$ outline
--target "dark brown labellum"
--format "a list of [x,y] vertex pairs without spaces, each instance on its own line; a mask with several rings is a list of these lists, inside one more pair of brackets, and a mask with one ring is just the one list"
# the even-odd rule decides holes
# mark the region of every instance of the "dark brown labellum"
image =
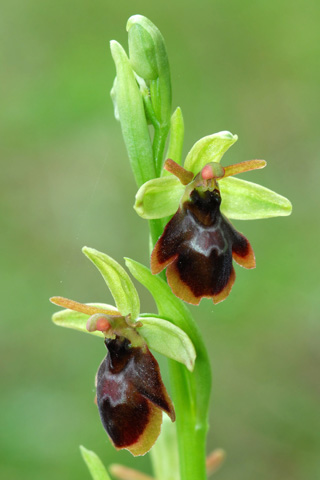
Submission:
[[117,337],[114,341],[109,339],[105,341],[109,353],[99,367],[97,378],[97,403],[102,423],[116,448],[120,449],[125,448],[135,455],[143,455],[151,448],[160,432],[162,419],[162,411],[166,412],[174,422],[175,417],[174,408],[162,381],[158,364],[147,347],[132,347],[127,339]]
[[167,279],[175,295],[189,303],[198,304],[203,297],[212,298],[214,303],[218,303],[227,297],[231,290],[235,279],[235,274],[232,262],[232,258],[244,268],[255,268],[254,253],[248,240],[234,228],[230,222],[221,214],[220,209],[221,198],[218,190],[199,191],[195,189],[191,194],[190,199],[183,204],[168,224],[153,250],[151,258],[151,269],[154,274],[158,273],[167,267]]

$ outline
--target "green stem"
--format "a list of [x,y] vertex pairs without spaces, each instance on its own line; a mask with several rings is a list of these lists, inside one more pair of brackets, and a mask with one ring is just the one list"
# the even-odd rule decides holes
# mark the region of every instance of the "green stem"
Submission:
[[[126,144],[134,175],[138,186],[150,179],[160,177],[161,173],[166,142],[170,127],[171,105],[171,90],[170,71],[164,42],[161,33],[149,20],[141,16],[134,16],[128,22],[130,49],[130,62],[122,47],[115,42],[111,43],[112,54],[117,67],[117,80],[114,91],[115,102],[120,119],[124,139]],[[151,271],[142,266],[145,282],[141,281],[151,292],[157,304],[159,313],[185,331],[192,341],[197,353],[194,371],[190,373],[185,367],[173,361],[169,362],[170,376],[177,419],[178,444],[181,480],[206,480],[205,455],[208,410],[211,382],[211,375],[207,352],[198,328],[187,307],[172,292],[167,284],[162,280],[166,277],[163,271],[158,278],[152,276]],[[180,161],[183,141],[183,122],[181,111],[177,110],[173,117],[173,134],[169,152],[175,160]],[[149,87],[151,104],[147,97],[144,104],[132,67],[132,61],[136,73],[145,80],[151,78]],[[164,220],[150,220],[150,230],[151,246],[152,248],[162,233]],[[154,137],[152,147],[149,133],[148,120],[154,125]],[[133,28],[134,23],[141,25],[144,30]],[[158,286],[152,290],[151,283]],[[151,62],[147,55],[152,57]]]
[[162,233],[162,231],[161,220],[150,220],[149,223],[149,227],[151,240],[150,249],[150,254],[155,244],[158,240]]
[[158,177],[160,176],[163,162],[163,157],[167,138],[169,130],[169,125],[163,125],[155,128],[153,143],[153,156],[155,164],[156,172]]
[[[186,306],[182,303],[184,314],[173,319],[174,323],[185,331],[191,339],[195,347],[197,355],[194,371],[190,372],[182,365],[174,361],[169,361],[170,382],[172,387],[172,394],[175,407],[181,480],[203,480],[207,478],[205,465],[206,455],[206,438],[208,427],[209,400],[211,387],[211,371],[207,351],[198,327]],[[162,232],[161,221],[155,220],[150,222],[152,239],[157,239]],[[154,294],[158,306],[159,312],[165,315],[166,308],[161,306],[161,300]],[[172,296],[172,303],[180,301],[170,292]]]
[[181,480],[203,480],[207,479],[205,462],[206,458],[206,436],[207,430],[204,425],[198,425],[197,414],[193,404],[195,400],[194,392],[190,387],[190,379],[185,374],[185,368],[176,362],[169,360],[169,369],[176,415],[178,446],[179,452]]

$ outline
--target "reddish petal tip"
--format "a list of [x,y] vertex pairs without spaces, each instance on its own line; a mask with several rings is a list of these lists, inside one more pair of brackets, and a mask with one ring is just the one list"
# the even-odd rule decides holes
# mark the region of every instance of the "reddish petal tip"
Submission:
[[157,256],[158,258],[158,244],[156,244],[152,252],[150,261],[150,265],[151,271],[153,275],[160,273],[165,267],[165,263],[164,265],[159,262]]
[[150,262],[151,271],[154,275],[159,273],[163,270],[171,263],[177,258],[177,254],[162,261],[158,259],[161,258],[162,238],[161,236],[160,238],[156,244],[152,252]]
[[256,267],[256,262],[254,252],[250,244],[247,239],[245,239],[246,243],[246,244],[245,248],[241,249],[235,248],[235,245],[232,254],[234,260],[241,266],[247,269],[252,269]]

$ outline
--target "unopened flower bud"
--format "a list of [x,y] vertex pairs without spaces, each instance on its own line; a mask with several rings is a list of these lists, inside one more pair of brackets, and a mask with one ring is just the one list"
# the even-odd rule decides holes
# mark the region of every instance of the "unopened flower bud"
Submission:
[[171,114],[171,85],[169,63],[164,40],[162,34],[158,29],[150,20],[143,16],[139,15],[135,15],[129,18],[127,25],[130,62],[136,74],[144,79],[149,87],[152,104],[155,114],[160,125],[169,127]]
[[[134,23],[131,25],[129,19],[128,26],[128,31],[129,53],[131,63],[136,73],[146,81],[151,80],[155,80],[159,75],[156,58],[156,43],[151,35],[145,27],[138,23]],[[159,31],[162,42],[160,40],[160,45],[164,42]]]

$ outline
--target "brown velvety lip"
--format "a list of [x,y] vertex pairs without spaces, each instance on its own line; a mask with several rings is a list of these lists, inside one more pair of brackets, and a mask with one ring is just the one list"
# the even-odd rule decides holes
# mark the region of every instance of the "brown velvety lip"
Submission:
[[184,203],[169,222],[160,238],[156,244],[151,256],[151,270],[154,275],[167,267],[167,275],[168,283],[176,296],[189,303],[198,305],[202,298],[211,298],[215,304],[223,300],[229,295],[235,280],[235,273],[232,263],[232,258],[244,268],[255,268],[254,254],[251,246],[247,239],[239,232],[233,226],[220,212],[220,195],[217,190],[211,191],[202,192],[193,191],[190,200]]
[[174,422],[175,418],[174,407],[162,381],[159,367],[157,362],[147,347],[132,347],[127,339],[118,338],[105,341],[109,352],[99,367],[97,378],[97,403],[102,423],[116,449],[126,448],[135,455],[143,455],[151,448],[160,432],[162,420],[162,411],[166,412]]

